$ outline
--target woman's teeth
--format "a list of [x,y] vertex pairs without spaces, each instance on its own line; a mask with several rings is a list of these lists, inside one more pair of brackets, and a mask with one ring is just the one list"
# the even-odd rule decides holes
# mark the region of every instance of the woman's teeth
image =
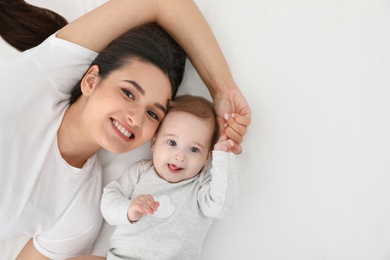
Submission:
[[118,130],[125,136],[128,138],[130,138],[132,134],[128,131],[115,120],[113,120],[113,123]]

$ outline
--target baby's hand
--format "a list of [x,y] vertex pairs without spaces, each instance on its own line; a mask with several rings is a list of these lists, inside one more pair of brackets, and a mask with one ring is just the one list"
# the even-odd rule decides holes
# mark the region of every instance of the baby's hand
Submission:
[[232,147],[234,146],[234,142],[231,140],[227,138],[226,134],[223,134],[219,139],[215,145],[214,146],[214,150],[225,151],[225,152],[229,152]]
[[148,194],[143,194],[145,195],[140,195],[134,199],[128,209],[128,217],[129,221],[134,222],[149,214],[152,215],[155,213],[159,206],[159,202],[155,201],[152,195]]

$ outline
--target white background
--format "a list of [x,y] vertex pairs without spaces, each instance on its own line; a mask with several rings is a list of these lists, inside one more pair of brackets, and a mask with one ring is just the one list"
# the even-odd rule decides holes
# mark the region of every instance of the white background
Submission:
[[[238,259],[285,260],[379,260],[390,259],[390,66],[390,2],[378,0],[260,0],[195,0],[208,20],[226,56],[237,83],[248,100],[253,110],[252,123],[243,145],[244,151],[238,158],[241,171],[239,175],[241,196],[237,213],[229,219],[215,221],[204,244],[202,260],[234,260]],[[84,1],[34,0],[33,2],[57,11],[71,20],[103,1],[95,0]],[[105,165],[106,179],[111,179],[134,160],[148,153],[148,146],[138,151],[114,157],[104,151],[99,154]],[[207,96],[207,91],[189,63],[181,93],[190,92]]]
[[[237,214],[231,219],[215,222],[204,245],[202,259],[327,260],[353,260],[390,259],[390,1],[306,0],[281,0],[213,1],[196,1],[210,23],[228,60],[238,85],[247,98],[253,110],[253,121],[243,145],[245,151],[239,157],[241,168],[240,178],[241,198]],[[189,77],[184,86],[190,86],[193,80]]]

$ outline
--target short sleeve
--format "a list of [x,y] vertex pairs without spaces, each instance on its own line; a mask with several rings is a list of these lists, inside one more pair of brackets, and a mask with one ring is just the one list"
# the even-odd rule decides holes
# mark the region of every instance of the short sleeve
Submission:
[[68,41],[58,38],[54,34],[49,37],[41,44],[31,49],[26,51],[33,59],[38,66],[46,75],[59,92],[65,94],[69,94],[71,90],[81,79],[92,62],[97,57],[98,53]]

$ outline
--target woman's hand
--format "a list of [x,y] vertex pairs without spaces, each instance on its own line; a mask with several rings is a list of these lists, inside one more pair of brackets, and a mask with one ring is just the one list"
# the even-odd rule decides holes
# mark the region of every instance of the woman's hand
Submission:
[[214,108],[216,112],[220,130],[220,135],[226,134],[227,137],[234,142],[234,146],[229,150],[236,154],[240,154],[242,151],[241,144],[249,126],[251,122],[251,110],[249,105],[245,98],[237,87],[227,89],[219,95],[216,95],[214,99]]

